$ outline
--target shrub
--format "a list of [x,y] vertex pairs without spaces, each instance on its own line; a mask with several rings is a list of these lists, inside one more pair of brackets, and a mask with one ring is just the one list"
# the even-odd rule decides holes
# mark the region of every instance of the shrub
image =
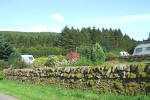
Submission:
[[14,53],[13,51],[8,58],[8,60],[9,64],[13,64],[15,60],[16,59],[21,57],[21,53],[19,51],[15,50],[14,49]]
[[107,53],[106,54],[106,61],[108,61],[117,60],[117,56],[111,52]]
[[78,59],[76,58],[79,58],[80,56],[80,54],[76,52],[72,52],[72,51],[66,55],[67,59],[73,62]]
[[47,60],[46,63],[43,65],[47,66],[52,67],[64,66],[62,65],[68,65],[69,62],[67,61],[65,57],[60,55],[61,56],[57,56],[55,57],[49,58],[48,62]]
[[94,63],[95,61],[95,65],[96,64],[104,63],[106,56],[105,58],[105,54],[101,46],[97,43],[92,47],[91,55],[91,59]]
[[3,71],[0,71],[0,80],[4,79],[5,77],[5,75]]
[[30,65],[26,63],[23,61],[22,61],[21,57],[17,58],[16,58],[12,64],[10,66],[15,69],[21,69],[25,68],[30,67]]
[[46,57],[38,57],[40,58],[35,58],[34,63],[38,65],[42,65],[46,63],[50,58]]
[[47,57],[38,57],[40,58],[35,58],[34,62],[39,62],[44,61],[48,61],[50,59]]
[[76,65],[83,66],[89,66],[93,65],[93,62],[89,59],[85,58],[87,57],[82,56],[78,59],[77,63],[79,63]]
[[6,61],[0,60],[0,70],[6,69],[9,68],[8,62]]
[[91,47],[87,46],[81,46],[80,48],[79,46],[78,53],[81,55],[79,56],[83,56],[87,58],[87,59],[91,59]]

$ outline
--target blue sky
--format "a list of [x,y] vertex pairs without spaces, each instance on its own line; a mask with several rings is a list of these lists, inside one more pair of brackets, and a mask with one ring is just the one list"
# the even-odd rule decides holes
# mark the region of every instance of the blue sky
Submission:
[[107,28],[118,29],[120,28],[123,33],[123,34],[127,34],[132,38],[139,40],[145,39],[148,37],[150,30],[150,0],[0,0],[0,30],[3,31],[30,31],[37,32],[35,31],[42,32],[40,31],[60,32],[63,28],[64,26],[68,25],[69,27],[73,26],[80,29],[83,27],[92,27],[94,26],[101,29],[102,27]]

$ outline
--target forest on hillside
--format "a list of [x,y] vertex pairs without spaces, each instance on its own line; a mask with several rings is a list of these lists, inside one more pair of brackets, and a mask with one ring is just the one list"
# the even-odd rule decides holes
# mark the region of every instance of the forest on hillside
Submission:
[[74,27],[68,28],[70,27],[65,26],[63,30],[59,33],[49,32],[23,32],[1,31],[0,34],[0,39],[1,39],[8,42],[14,46],[16,48],[23,54],[31,54],[35,56],[36,57],[42,56],[46,56],[52,54],[60,55],[58,54],[65,55],[67,52],[72,51],[79,51],[77,50],[83,47],[89,47],[93,45],[94,44],[99,43],[102,47],[104,51],[104,52],[108,52],[118,50],[116,51],[124,50],[129,52],[130,51],[140,42],[130,38],[126,33],[124,36],[120,29],[106,29],[102,28],[101,30],[94,27],[82,28],[81,30],[73,28]]

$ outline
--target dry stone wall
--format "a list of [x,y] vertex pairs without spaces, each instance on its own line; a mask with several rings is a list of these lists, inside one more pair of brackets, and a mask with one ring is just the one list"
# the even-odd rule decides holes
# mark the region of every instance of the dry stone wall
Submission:
[[7,79],[17,81],[29,83],[45,85],[59,85],[68,88],[83,89],[81,90],[91,89],[95,91],[100,93],[105,92],[121,93],[125,93],[130,95],[134,95],[138,93],[149,93],[150,91],[150,66],[145,64],[139,64],[137,65],[125,65],[105,66],[100,66],[94,67],[94,66],[74,67],[66,67],[50,68],[46,68],[26,69],[5,69],[4,72],[6,76]]
[[133,62],[146,61],[150,61],[150,55],[137,55],[133,56],[120,56],[119,59],[120,62]]

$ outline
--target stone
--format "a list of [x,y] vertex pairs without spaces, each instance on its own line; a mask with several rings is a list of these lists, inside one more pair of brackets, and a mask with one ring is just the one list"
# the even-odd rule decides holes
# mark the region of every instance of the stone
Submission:
[[106,75],[108,78],[111,72],[111,68],[109,68],[106,74]]
[[117,70],[123,70],[125,65],[119,65],[118,67],[117,65]]
[[66,67],[64,70],[64,72],[69,73],[70,73],[70,67]]
[[113,66],[112,71],[112,72],[116,72],[115,71],[117,67],[118,66]]
[[89,67],[85,67],[81,68],[81,73],[86,74],[88,74],[89,73],[88,68]]

